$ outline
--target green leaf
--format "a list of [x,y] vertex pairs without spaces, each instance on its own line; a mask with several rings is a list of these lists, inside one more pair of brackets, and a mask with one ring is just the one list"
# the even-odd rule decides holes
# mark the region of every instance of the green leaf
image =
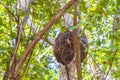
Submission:
[[96,42],[98,46],[101,46],[101,43],[99,39],[96,41]]
[[74,30],[78,28],[78,26],[71,26],[70,28],[69,26],[69,30],[73,31]]

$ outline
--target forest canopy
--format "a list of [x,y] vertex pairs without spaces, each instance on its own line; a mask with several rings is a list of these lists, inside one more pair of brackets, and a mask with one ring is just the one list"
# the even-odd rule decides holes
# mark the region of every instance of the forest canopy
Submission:
[[[120,0],[79,0],[78,3],[78,12],[77,17],[78,19],[77,26],[73,26],[74,12],[74,5],[73,5],[75,0],[4,0],[0,0],[0,64],[0,80],[9,80],[13,76],[18,77],[14,80],[20,80],[18,79],[27,80],[59,80],[60,72],[60,65],[57,61],[54,55],[53,51],[54,41],[57,36],[60,32],[65,32],[68,28],[72,31],[76,29],[77,28],[81,28],[84,32],[88,40],[88,49],[87,47],[88,52],[87,56],[81,65],[82,73],[82,79],[85,80],[119,80],[120,78],[120,22]],[[75,79],[77,79],[77,72],[75,72]],[[65,9],[62,8],[68,4],[69,4]],[[71,1],[70,5],[69,3]]]

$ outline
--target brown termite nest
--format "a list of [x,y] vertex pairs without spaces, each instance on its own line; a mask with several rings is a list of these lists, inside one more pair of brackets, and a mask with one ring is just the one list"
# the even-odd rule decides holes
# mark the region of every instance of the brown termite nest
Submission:
[[[58,62],[63,63],[61,64],[66,65],[70,63],[73,59],[75,55],[74,46],[73,40],[73,36],[74,36],[72,31],[67,31],[63,33],[59,33],[59,34],[56,39],[55,41],[54,48],[54,54]],[[86,57],[87,53],[87,51],[85,50],[88,45],[88,42],[86,37],[84,33],[80,39],[80,45],[81,59],[82,63],[83,61]]]

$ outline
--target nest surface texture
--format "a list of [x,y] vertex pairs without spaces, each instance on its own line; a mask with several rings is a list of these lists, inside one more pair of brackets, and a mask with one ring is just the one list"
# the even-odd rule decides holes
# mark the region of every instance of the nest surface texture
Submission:
[[[59,34],[56,39],[55,41],[54,48],[54,54],[58,62],[63,63],[61,64],[66,65],[70,63],[73,59],[75,55],[74,46],[73,40],[73,36],[74,36],[72,31],[67,31],[63,33],[59,33]],[[82,63],[85,58],[87,54],[87,50],[86,52],[85,49],[88,45],[88,42],[86,36],[85,37],[84,33],[80,39],[80,45],[81,59]]]

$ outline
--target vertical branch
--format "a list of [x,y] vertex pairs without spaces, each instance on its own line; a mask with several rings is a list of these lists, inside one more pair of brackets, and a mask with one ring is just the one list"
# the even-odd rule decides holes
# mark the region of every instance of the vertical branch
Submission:
[[[76,64],[77,72],[78,80],[82,80],[82,76],[81,65],[81,56],[80,52],[81,54],[80,49],[80,42],[77,36],[77,33],[78,29],[76,29],[73,31],[74,37],[74,47],[76,55]],[[77,18],[78,10],[77,12],[78,6],[78,0],[76,0],[76,2],[74,4],[74,20],[73,25],[76,26],[77,26]]]
[[77,10],[78,4],[78,0],[76,0],[76,2],[74,4],[74,18],[73,25],[76,26],[77,26],[77,17],[78,11]]

